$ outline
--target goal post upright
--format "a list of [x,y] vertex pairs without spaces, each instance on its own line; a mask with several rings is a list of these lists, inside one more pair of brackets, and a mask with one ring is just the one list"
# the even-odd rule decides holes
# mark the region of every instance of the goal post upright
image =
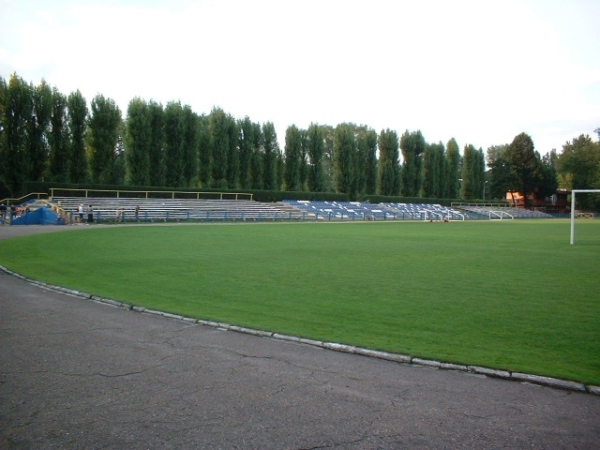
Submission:
[[570,244],[574,246],[575,228],[575,223],[576,193],[600,193],[600,189],[575,189],[571,191],[572,195],[571,204],[571,223]]

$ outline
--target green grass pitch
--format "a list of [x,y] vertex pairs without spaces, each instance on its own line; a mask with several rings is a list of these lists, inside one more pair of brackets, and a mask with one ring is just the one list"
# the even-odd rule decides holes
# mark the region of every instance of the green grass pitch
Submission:
[[158,310],[254,328],[441,360],[551,376],[600,385],[600,222],[582,221],[577,224],[576,246],[569,245],[569,221],[541,220],[533,221],[376,223],[141,226],[105,228],[86,227],[72,232],[30,236],[0,242],[0,264],[27,277]]

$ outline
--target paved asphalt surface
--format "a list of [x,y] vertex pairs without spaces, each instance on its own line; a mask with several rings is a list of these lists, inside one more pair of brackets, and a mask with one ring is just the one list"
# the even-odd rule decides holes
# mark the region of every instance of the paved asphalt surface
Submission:
[[[338,449],[467,448],[600,449],[600,396],[452,371],[386,361],[262,337],[257,337],[118,308],[47,290],[0,271],[0,449]],[[0,239],[17,234],[53,231],[55,227],[0,227]]]

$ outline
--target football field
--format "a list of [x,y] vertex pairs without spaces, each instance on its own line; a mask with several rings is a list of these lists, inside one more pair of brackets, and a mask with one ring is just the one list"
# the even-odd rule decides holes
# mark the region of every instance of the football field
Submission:
[[417,222],[261,224],[245,225],[152,225],[113,227],[80,227],[76,230],[11,239],[0,242],[0,264],[27,277],[140,306],[192,317],[320,340],[324,340],[457,363],[470,364],[568,379],[600,385],[600,221],[578,221],[576,245],[569,245],[569,220],[535,220],[437,223]]

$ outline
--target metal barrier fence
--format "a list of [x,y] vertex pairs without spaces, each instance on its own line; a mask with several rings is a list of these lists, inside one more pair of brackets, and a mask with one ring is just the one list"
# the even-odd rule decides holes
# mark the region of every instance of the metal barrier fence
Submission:
[[[228,199],[239,200],[244,199],[253,200],[253,193],[225,192],[195,191],[174,191],[142,190],[115,190],[93,189],[65,188],[50,188],[50,198],[53,198],[61,193],[69,193],[70,196],[74,193],[83,194],[83,197],[91,198],[100,196],[95,194],[102,194],[103,197],[107,194],[112,194],[115,198],[119,198],[123,195],[127,198],[136,197],[148,199],[151,198],[167,198],[174,199],[178,198],[197,199],[215,199],[224,200]],[[140,194],[139,196],[131,194]]]

